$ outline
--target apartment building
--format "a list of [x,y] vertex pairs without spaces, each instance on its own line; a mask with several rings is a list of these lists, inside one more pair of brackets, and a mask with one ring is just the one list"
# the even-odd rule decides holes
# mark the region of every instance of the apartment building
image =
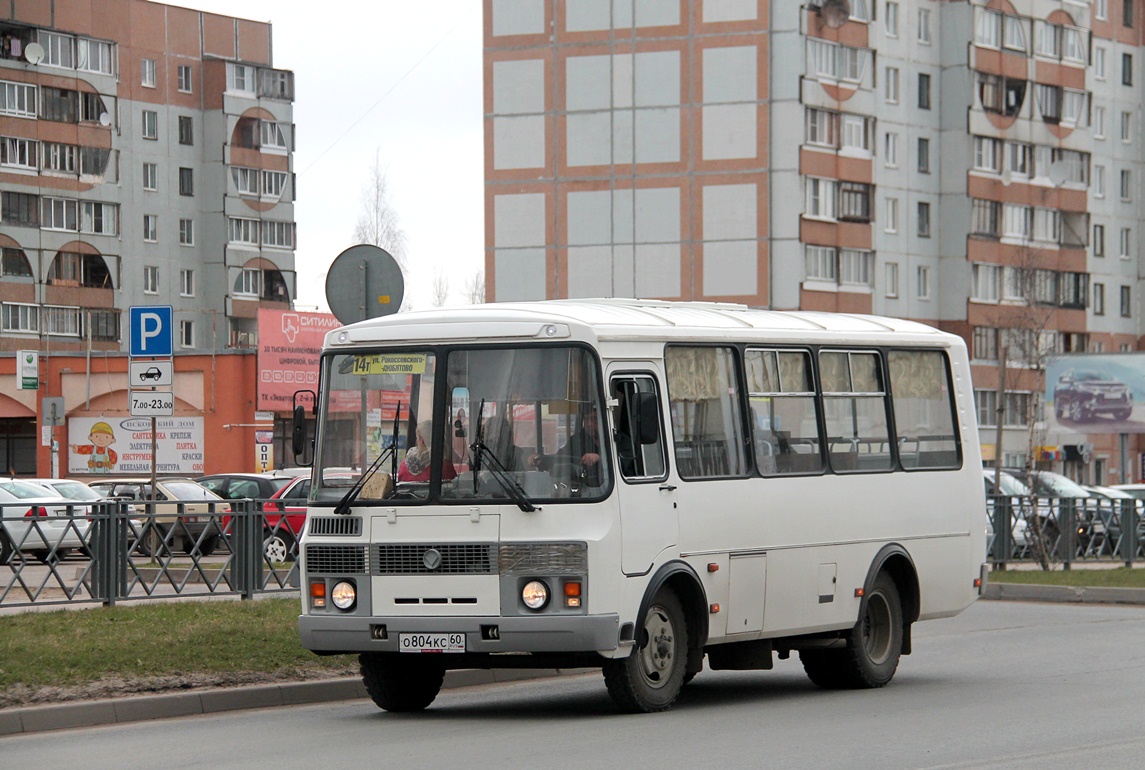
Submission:
[[[171,305],[175,356],[255,351],[258,309],[289,309],[296,292],[293,151],[294,73],[273,68],[271,25],[141,0],[93,0],[82,2],[23,1],[4,4],[0,17],[0,351],[37,350],[50,361],[74,353],[67,371],[91,372],[90,359],[125,357],[128,351],[127,308],[140,305]],[[15,455],[10,437],[33,430],[39,407],[32,395],[0,397],[0,442]],[[92,407],[90,376],[87,403],[67,404],[69,418],[80,415],[74,408],[126,411],[127,385],[122,372],[105,389],[118,394]],[[203,394],[176,381],[177,411],[204,412]]]
[[[1098,484],[1142,474],[1138,462],[1123,463],[1117,436],[1043,426],[1044,365],[1050,355],[1085,352],[1135,352],[1141,332],[1138,231],[1143,158],[1141,121],[1142,4],[1127,0],[816,0],[801,3],[759,0],[485,0],[486,283],[489,300],[608,296],[739,302],[759,307],[874,313],[919,320],[962,335],[972,350],[983,456],[1019,466],[1029,458]],[[1130,455],[1145,445],[1132,436]]]

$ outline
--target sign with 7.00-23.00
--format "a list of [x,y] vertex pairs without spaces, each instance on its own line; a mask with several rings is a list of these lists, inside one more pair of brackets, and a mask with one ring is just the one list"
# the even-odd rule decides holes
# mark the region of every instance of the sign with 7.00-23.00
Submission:
[[169,416],[173,414],[174,406],[173,391],[132,391],[130,395],[130,412],[132,416]]

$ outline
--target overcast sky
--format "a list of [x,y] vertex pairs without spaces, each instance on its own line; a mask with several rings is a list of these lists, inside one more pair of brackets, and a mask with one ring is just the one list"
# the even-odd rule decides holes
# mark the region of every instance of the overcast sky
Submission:
[[384,171],[392,206],[407,237],[406,302],[416,308],[430,307],[435,269],[450,279],[450,304],[462,304],[465,282],[483,268],[482,3],[477,0],[327,0],[317,5],[289,0],[176,0],[168,4],[272,23],[273,66],[295,72],[294,122],[297,128],[294,161],[298,189],[295,207],[297,234],[298,309],[325,309],[326,268],[341,251],[354,244],[353,232],[362,208],[362,194],[373,173],[375,155]]

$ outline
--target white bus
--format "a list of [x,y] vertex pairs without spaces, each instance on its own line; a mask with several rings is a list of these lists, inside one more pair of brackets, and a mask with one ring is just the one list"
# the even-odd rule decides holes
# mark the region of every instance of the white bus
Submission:
[[[435,699],[447,668],[601,668],[610,696],[625,712],[663,711],[705,664],[712,669],[767,669],[796,650],[811,681],[825,688],[868,688],[886,685],[910,647],[913,622],[955,615],[976,600],[984,582],[983,484],[967,351],[959,337],[905,320],[842,314],[762,311],[736,305],[611,299],[497,304],[392,315],[339,328],[325,337],[317,399],[313,486],[300,553],[302,600],[299,631],[303,646],[319,654],[358,653],[366,688],[377,705],[391,711],[421,711]],[[324,485],[325,468],[353,468],[358,481],[347,491],[344,472]],[[295,408],[295,452],[303,447],[299,407]]]

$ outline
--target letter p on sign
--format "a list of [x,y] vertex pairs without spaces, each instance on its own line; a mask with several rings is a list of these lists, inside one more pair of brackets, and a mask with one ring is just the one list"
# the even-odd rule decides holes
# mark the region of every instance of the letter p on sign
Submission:
[[135,357],[170,357],[172,353],[172,308],[168,306],[134,306],[129,308],[130,314],[130,356]]

